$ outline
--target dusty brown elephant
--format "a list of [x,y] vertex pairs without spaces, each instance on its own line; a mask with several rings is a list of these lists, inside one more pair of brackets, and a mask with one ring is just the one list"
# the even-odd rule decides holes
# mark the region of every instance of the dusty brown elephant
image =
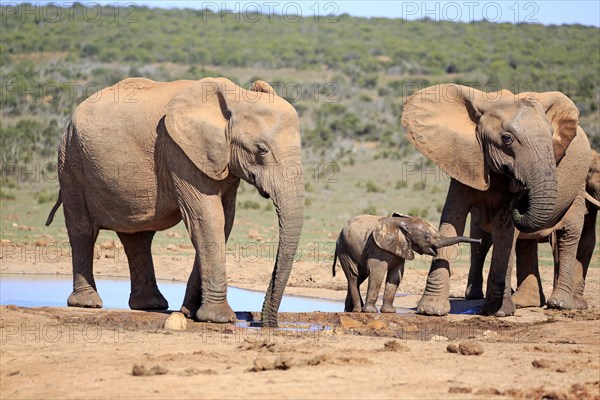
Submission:
[[[574,103],[563,94],[558,92],[512,94],[508,91],[488,93],[460,85],[445,84],[431,87],[414,93],[405,104],[401,123],[408,129],[408,138],[415,146],[452,178],[440,221],[440,232],[445,236],[462,235],[471,208],[478,208],[481,226],[492,233],[494,245],[485,303],[480,312],[485,315],[505,316],[514,314],[515,306],[511,298],[512,256],[518,234],[530,238],[544,237],[556,229],[561,266],[555,287],[548,301],[548,307],[574,308],[575,254],[583,223],[583,187],[590,162],[590,147],[586,135],[578,125],[578,110]],[[449,278],[450,256],[442,251],[432,262],[425,291],[417,307],[417,312],[429,315],[446,315],[449,311]]]
[[[405,260],[414,260],[414,252],[436,256],[438,249],[461,242],[481,242],[465,237],[442,237],[436,228],[424,219],[395,213],[390,218],[370,215],[360,215],[347,222],[338,236],[332,270],[333,277],[335,273],[336,260],[339,260],[348,282],[348,289],[345,305],[345,312],[377,312],[376,303],[384,277],[387,277],[384,291],[383,304],[380,310],[383,313],[394,313],[393,301],[403,273]],[[364,305],[360,293],[360,285],[369,277],[366,301]]]
[[[600,205],[600,154],[592,149],[592,159],[586,180],[586,206],[583,210],[585,214],[583,227],[576,254],[577,269],[576,273],[574,298],[576,308],[583,309],[587,308],[587,303],[583,297],[585,285],[585,278],[596,242],[595,226],[598,209]],[[516,307],[539,307],[545,305],[545,300],[538,265],[538,240],[518,239],[516,245],[517,289],[512,298]],[[467,299],[476,299],[483,298],[482,286],[483,280],[483,268],[486,256],[492,244],[492,238],[490,233],[483,231],[479,225],[479,218],[477,210],[471,213],[470,235],[482,238],[482,244],[471,245],[471,263],[465,295]],[[555,272],[560,271],[560,256],[557,252],[555,231],[552,236],[540,240],[540,242],[552,241],[555,263]]]
[[224,247],[233,225],[237,190],[241,179],[253,184],[264,198],[272,198],[279,220],[279,243],[274,269],[262,309],[262,323],[267,326],[276,326],[278,309],[291,269],[303,224],[304,188],[301,160],[299,121],[296,111],[289,103],[277,96],[269,85],[259,80],[248,91],[223,78],[211,78],[163,83],[141,78],[124,80],[92,96],[77,107],[59,149],[59,168],[60,197],[49,217],[48,223],[62,200],[72,253],[74,288],[68,300],[68,306],[102,307],[93,276],[93,248],[99,229],[114,230],[121,239],[128,259],[131,277],[131,292],[129,304],[132,309],[165,309],[169,306],[157,287],[151,253],[151,242],[156,231],[168,229],[183,219],[196,251],[195,262],[187,285],[182,312],[201,321],[226,322],[235,320],[235,314],[227,302],[227,285],[224,255]]

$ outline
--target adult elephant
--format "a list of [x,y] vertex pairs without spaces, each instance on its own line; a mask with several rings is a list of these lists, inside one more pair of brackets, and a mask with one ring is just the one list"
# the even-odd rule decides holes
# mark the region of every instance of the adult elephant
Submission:
[[[490,93],[459,85],[445,84],[431,87],[413,94],[405,104],[401,123],[408,129],[408,138],[420,151],[435,163],[452,178],[441,218],[440,231],[443,236],[463,235],[466,218],[472,208],[478,209],[482,227],[491,232],[494,244],[485,303],[480,312],[485,315],[507,316],[514,314],[510,283],[513,251],[519,232],[531,238],[545,236],[559,224],[569,222],[558,239],[561,252],[561,269],[548,305],[557,308],[573,308],[575,254],[583,223],[582,213],[579,209],[584,206],[582,191],[590,161],[590,147],[586,135],[578,125],[578,110],[571,100],[559,92],[513,94],[506,90]],[[449,311],[449,282],[450,252],[446,251],[439,254],[432,262],[425,291],[417,307],[417,313],[429,315],[446,315]]]
[[[581,210],[585,213],[582,232],[578,244],[576,258],[575,293],[574,293],[575,307],[579,309],[587,309],[587,303],[583,297],[585,285],[585,279],[596,242],[595,226],[598,209],[600,205],[600,154],[592,149],[592,159],[586,180],[586,207]],[[539,307],[544,305],[545,301],[538,265],[538,240],[518,239],[516,245],[517,291],[513,294],[512,299],[516,307]],[[483,268],[486,256],[492,244],[492,238],[490,233],[483,230],[480,225],[478,212],[475,208],[471,213],[470,234],[483,240],[481,244],[475,244],[471,246],[471,262],[465,296],[469,299],[478,299],[483,298],[482,286],[483,280]],[[555,271],[559,271],[560,267],[556,236],[556,231],[550,237],[539,241],[550,241],[553,247]]]
[[187,285],[182,312],[201,321],[226,322],[235,320],[235,314],[227,302],[227,284],[225,266],[225,244],[233,226],[237,190],[241,179],[253,184],[264,198],[272,198],[279,220],[279,242],[274,269],[262,308],[262,321],[265,326],[276,326],[278,309],[291,269],[303,224],[304,186],[301,162],[299,119],[293,107],[279,96],[264,81],[258,81],[248,91],[223,78],[208,78],[197,81],[185,80],[166,83],[139,78],[124,80],[95,94],[77,107],[60,145],[58,169],[60,186],[59,200],[49,216],[48,225],[62,200],[72,253],[73,271],[73,291],[68,300],[68,306],[101,307],[102,302],[97,292],[92,269],[93,249],[99,229],[114,230],[121,240],[128,259],[131,277],[131,292],[129,304],[132,309],[165,309],[169,306],[157,287],[150,247],[155,231],[169,229],[183,219],[196,251],[195,262]]

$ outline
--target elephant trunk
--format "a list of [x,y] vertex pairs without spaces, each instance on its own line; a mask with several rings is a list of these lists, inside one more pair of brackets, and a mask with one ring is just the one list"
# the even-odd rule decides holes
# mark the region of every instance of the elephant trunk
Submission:
[[529,181],[527,185],[531,187],[524,195],[517,199],[513,206],[512,215],[514,224],[519,231],[526,233],[534,232],[541,229],[549,222],[557,200],[557,182],[555,168],[551,167],[546,171],[540,170]]
[[481,244],[481,239],[477,239],[463,236],[450,237],[447,237],[441,236],[436,246],[436,248],[440,248],[454,245],[455,244],[463,242],[464,243],[472,243]]
[[277,212],[279,224],[279,240],[275,264],[270,283],[267,290],[261,313],[262,326],[277,327],[277,314],[288,279],[290,274],[300,238],[303,223],[304,203],[304,182],[303,177],[299,176],[296,182],[291,183],[285,182],[281,185],[282,190],[276,190],[272,197]]

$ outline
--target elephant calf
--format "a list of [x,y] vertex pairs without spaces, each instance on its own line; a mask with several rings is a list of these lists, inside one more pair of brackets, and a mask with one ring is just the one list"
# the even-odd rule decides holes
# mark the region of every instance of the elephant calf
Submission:
[[[395,213],[392,217],[383,217],[368,215],[359,215],[346,223],[337,240],[332,272],[334,276],[336,263],[338,258],[348,281],[348,291],[345,304],[345,312],[377,312],[375,305],[386,272],[386,284],[381,312],[394,313],[393,301],[404,270],[404,261],[414,259],[414,252],[436,256],[438,249],[461,242],[480,243],[480,240],[461,236],[444,238],[432,224],[420,218]],[[369,276],[366,304],[364,304],[360,295],[360,285]]]

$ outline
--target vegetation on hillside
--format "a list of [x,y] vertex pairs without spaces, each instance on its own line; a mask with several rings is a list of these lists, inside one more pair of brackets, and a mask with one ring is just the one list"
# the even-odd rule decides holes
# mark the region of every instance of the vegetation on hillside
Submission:
[[196,79],[208,76],[226,76],[244,86],[258,77],[271,82],[279,93],[293,102],[302,119],[304,145],[320,157],[338,156],[356,140],[378,141],[385,146],[385,156],[399,157],[414,151],[404,140],[399,122],[403,102],[414,90],[442,82],[455,82],[491,91],[504,88],[517,92],[559,90],[575,101],[582,113],[581,123],[596,148],[600,148],[600,123],[598,108],[600,93],[600,34],[598,28],[579,26],[546,26],[531,24],[459,23],[337,16],[333,23],[302,16],[293,22],[280,16],[256,18],[227,14],[227,18],[201,10],[95,7],[95,15],[78,2],[70,8],[40,8],[33,5],[2,7],[2,33],[0,40],[1,117],[0,162],[26,161],[54,154],[57,143],[73,109],[81,100],[127,76],[142,76],[157,80]]

